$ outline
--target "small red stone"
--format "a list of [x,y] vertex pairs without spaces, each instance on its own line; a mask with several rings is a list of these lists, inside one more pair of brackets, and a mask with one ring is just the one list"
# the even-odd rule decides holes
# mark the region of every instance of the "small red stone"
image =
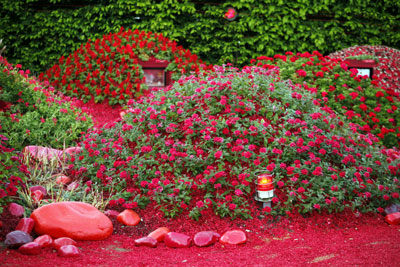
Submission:
[[53,247],[56,247],[54,248],[58,249],[63,246],[66,245],[72,245],[76,246],[77,244],[78,243],[74,240],[68,237],[60,237],[62,238],[58,238],[54,240]]
[[106,210],[104,213],[106,216],[115,218],[121,213],[115,210]]
[[78,248],[74,245],[64,245],[59,248],[57,252],[58,256],[65,257],[75,257],[80,256],[81,253],[80,252]]
[[32,200],[36,203],[43,199],[44,195],[42,191],[40,190],[36,190],[32,192],[31,195]]
[[18,217],[22,216],[24,213],[24,207],[16,203],[10,203],[8,207],[8,211],[12,214],[11,215]]
[[154,248],[157,246],[157,240],[151,237],[144,237],[134,240],[135,247],[136,246],[144,246]]
[[41,248],[40,244],[39,244],[35,242],[29,242],[19,247],[18,250],[21,253],[27,255],[37,255],[41,253]]
[[123,224],[130,226],[134,226],[140,223],[140,216],[134,211],[129,209],[125,209],[124,211],[120,213],[117,217],[117,221]]
[[82,151],[82,148],[80,147],[71,147],[66,149],[65,148],[64,153],[68,154],[72,156],[78,154]]
[[386,216],[385,219],[386,222],[391,225],[396,225],[400,224],[400,212],[394,212],[396,213],[392,213]]
[[215,243],[220,237],[221,236],[217,233],[213,231],[204,231],[197,233],[194,237],[194,242],[196,246],[202,247],[209,246]]
[[219,241],[222,244],[227,244],[236,245],[245,243],[247,240],[246,234],[243,231],[239,230],[232,230],[225,232],[222,236]]
[[33,241],[37,243],[42,247],[42,248],[47,247],[53,246],[53,240],[51,236],[46,234],[47,235],[42,235],[38,237]]
[[159,227],[148,235],[148,237],[150,237],[154,238],[158,242],[163,242],[165,237],[170,231],[167,227]]
[[29,234],[30,234],[34,226],[35,222],[33,219],[29,218],[22,218],[18,223],[15,230],[20,230],[25,232]]
[[79,183],[75,181],[71,182],[67,187],[67,191],[72,191],[78,188],[79,187]]
[[63,176],[59,176],[56,178],[56,182],[57,184],[61,184],[65,185],[68,184],[73,180],[70,177],[62,175]]
[[38,190],[42,192],[43,194],[43,196],[47,196],[47,192],[46,188],[45,188],[42,186],[36,185],[38,186],[33,186],[28,189],[32,192],[32,193]]
[[184,234],[173,232],[168,232],[170,233],[166,234],[164,241],[166,245],[167,246],[171,248],[178,248],[189,247],[191,243],[191,237]]

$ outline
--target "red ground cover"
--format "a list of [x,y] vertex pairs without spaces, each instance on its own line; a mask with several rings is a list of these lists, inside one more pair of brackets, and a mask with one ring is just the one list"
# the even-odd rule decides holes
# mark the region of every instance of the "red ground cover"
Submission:
[[[45,248],[39,256],[25,256],[14,250],[0,249],[0,262],[6,266],[163,266],[298,266],[306,264],[313,266],[374,266],[378,265],[391,266],[398,266],[398,254],[400,247],[400,226],[390,226],[385,223],[382,216],[374,214],[360,215],[348,211],[343,213],[334,215],[324,214],[315,214],[309,218],[295,216],[274,221],[270,218],[256,219],[245,221],[239,220],[221,219],[211,214],[205,216],[198,222],[192,221],[168,220],[154,214],[142,214],[143,221],[137,226],[123,226],[114,220],[114,234],[108,239],[101,241],[81,241],[77,243],[83,255],[77,258],[62,258],[51,248]],[[199,231],[206,230],[215,230],[220,233],[229,229],[241,229],[246,232],[248,239],[245,245],[232,246],[217,244],[211,247],[201,248],[193,246],[189,248],[175,249],[168,248],[162,242],[157,248],[137,247],[133,246],[135,239],[146,235],[159,226],[166,226],[174,231],[192,235]]]

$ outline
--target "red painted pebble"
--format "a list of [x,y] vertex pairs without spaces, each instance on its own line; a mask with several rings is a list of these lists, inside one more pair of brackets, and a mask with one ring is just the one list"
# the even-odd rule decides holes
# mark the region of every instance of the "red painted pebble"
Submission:
[[42,192],[43,194],[43,196],[47,196],[47,192],[46,188],[45,188],[42,186],[36,185],[38,186],[33,186],[28,189],[32,192],[32,193],[38,190]]
[[104,213],[106,216],[115,218],[121,213],[115,210],[106,210]]
[[51,236],[47,235],[42,235],[38,237],[33,241],[39,244],[42,248],[47,247],[53,246],[53,242],[54,242]]
[[158,241],[151,237],[143,237],[135,240],[134,241],[135,246],[144,246],[152,248],[156,248]]
[[29,218],[24,218],[20,219],[17,225],[15,230],[20,230],[25,232],[29,234],[30,234],[34,226],[35,222],[33,219]]
[[209,246],[217,242],[220,237],[221,236],[217,233],[213,231],[204,231],[197,233],[194,237],[194,242],[196,246],[203,247]]
[[57,249],[65,245],[72,245],[76,246],[77,244],[78,243],[74,240],[68,237],[60,237],[62,238],[58,238],[53,241],[53,247]]
[[8,211],[9,211],[11,215],[18,217],[22,216],[24,213],[24,207],[16,203],[10,203],[8,207]]
[[35,220],[35,224],[34,231],[40,235],[47,234],[54,238],[65,237],[69,237],[75,240],[101,240],[105,239],[111,235],[113,230],[113,226],[110,219],[96,208],[89,204],[81,202],[58,202],[43,206],[37,209],[31,214],[31,218]]
[[125,209],[124,211],[120,213],[117,217],[117,221],[125,225],[132,226],[136,226],[140,221],[140,216],[134,211],[129,209]]
[[396,225],[400,224],[400,212],[394,212],[396,213],[392,213],[388,215],[386,215],[385,220],[388,224],[392,225]]
[[79,187],[79,183],[75,181],[71,182],[67,187],[67,191],[72,191],[78,188]]
[[39,244],[35,242],[29,242],[19,247],[18,250],[21,253],[27,255],[37,255],[41,253],[41,248],[40,244]]
[[227,244],[236,245],[245,243],[247,240],[246,234],[243,231],[239,230],[229,230],[223,234],[219,241],[222,244]]
[[70,183],[73,180],[70,177],[63,175],[59,176],[57,176],[56,181],[57,184],[61,184],[65,185]]
[[64,150],[65,155],[66,154],[68,154],[72,156],[78,154],[82,151],[82,148],[80,147],[71,147]]
[[191,237],[181,233],[171,232],[170,232],[166,234],[164,241],[165,245],[171,248],[178,248],[189,247],[191,243]]
[[58,256],[65,257],[76,257],[81,255],[79,254],[81,254],[79,250],[76,246],[72,245],[65,245],[61,247],[60,247],[57,252]]
[[43,192],[40,190],[36,190],[32,192],[31,195],[32,200],[36,203],[42,200],[44,196]]
[[148,237],[150,237],[154,238],[158,242],[163,242],[167,233],[171,232],[170,231],[167,227],[159,227],[148,235]]

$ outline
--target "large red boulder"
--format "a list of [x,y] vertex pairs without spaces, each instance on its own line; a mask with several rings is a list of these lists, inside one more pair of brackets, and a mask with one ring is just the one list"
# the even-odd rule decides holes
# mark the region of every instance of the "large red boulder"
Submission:
[[54,238],[69,237],[75,240],[101,240],[105,239],[111,235],[113,230],[113,226],[111,220],[92,205],[81,202],[59,202],[43,206],[37,209],[31,214],[31,218],[35,221],[34,231],[40,235],[47,234]]
[[247,240],[246,234],[242,231],[240,230],[228,230],[230,231],[226,231],[222,236],[219,241],[221,244],[225,244],[236,245],[245,243]]

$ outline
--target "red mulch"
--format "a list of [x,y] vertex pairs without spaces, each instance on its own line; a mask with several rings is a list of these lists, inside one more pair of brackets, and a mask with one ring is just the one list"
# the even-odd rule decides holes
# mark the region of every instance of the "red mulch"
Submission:
[[[288,218],[284,217],[279,217],[275,219],[271,217],[251,219],[246,221],[240,220],[222,219],[211,213],[204,214],[198,222],[187,219],[187,215],[174,219],[167,219],[150,206],[146,210],[137,210],[143,221],[137,226],[124,226],[112,219],[114,226],[114,234],[108,239],[101,241],[79,241],[78,245],[81,251],[82,255],[76,258],[63,258],[58,256],[54,249],[48,248],[43,249],[41,254],[36,256],[26,256],[0,245],[0,266],[164,266],[301,266],[305,265],[320,266],[400,266],[398,258],[400,250],[400,225],[392,226],[385,223],[382,215],[374,214],[355,214],[349,211],[338,214],[314,214],[308,218],[297,215]],[[157,248],[135,247],[133,241],[148,234],[160,226],[167,226],[173,231],[187,234],[192,236],[196,233],[203,230],[213,230],[222,234],[225,230],[240,229],[246,232],[248,239],[246,244],[235,246],[222,245],[218,243],[213,246],[205,248],[200,248],[193,246],[189,248],[173,249],[166,247],[162,242]],[[100,126],[119,118],[120,107],[109,107],[107,103],[97,104],[90,102],[84,105],[81,101],[78,105],[94,116],[95,125]],[[16,227],[17,220],[5,212],[0,217],[3,222],[3,226],[0,230],[0,238]]]
[[[78,245],[82,254],[79,258],[62,258],[51,248],[43,249],[41,254],[36,256],[25,256],[14,250],[0,248],[0,262],[5,266],[298,266],[302,265],[327,266],[399,266],[398,255],[400,248],[400,226],[391,226],[385,223],[381,215],[371,214],[356,216],[350,211],[335,215],[329,214],[315,214],[309,218],[304,218],[299,215],[291,218],[282,218],[278,221],[274,221],[270,218],[247,220],[238,220],[222,219],[210,214],[205,216],[198,222],[180,219],[168,220],[156,214],[147,215],[138,210],[143,220],[138,226],[122,226],[114,220],[114,234],[108,239],[101,241],[79,241]],[[222,245],[218,243],[213,246],[205,248],[200,248],[193,246],[189,248],[173,249],[167,247],[162,243],[156,248],[138,247],[134,246],[133,240],[146,235],[159,226],[167,226],[173,231],[189,234],[193,236],[197,232],[203,230],[217,230],[220,234],[229,229],[240,229],[245,230],[248,238],[247,244],[235,246]]]

